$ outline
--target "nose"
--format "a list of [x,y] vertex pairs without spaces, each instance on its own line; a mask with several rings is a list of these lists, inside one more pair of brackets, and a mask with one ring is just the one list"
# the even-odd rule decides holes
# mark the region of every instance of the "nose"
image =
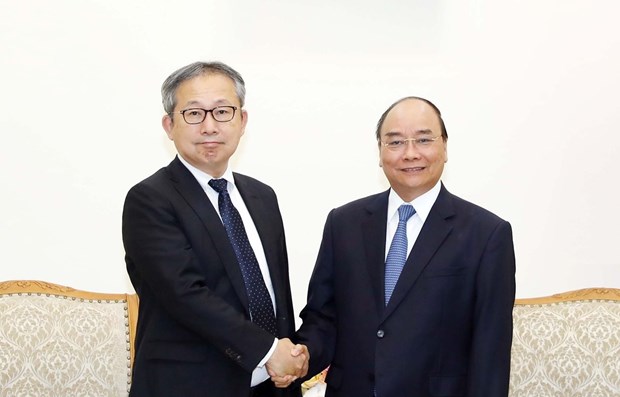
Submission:
[[411,159],[415,159],[419,157],[419,151],[414,141],[410,140],[407,140],[406,143],[403,153],[403,158],[406,159],[410,160]]
[[205,118],[201,124],[201,133],[209,135],[216,134],[219,132],[219,124],[213,117],[212,113],[208,111]]

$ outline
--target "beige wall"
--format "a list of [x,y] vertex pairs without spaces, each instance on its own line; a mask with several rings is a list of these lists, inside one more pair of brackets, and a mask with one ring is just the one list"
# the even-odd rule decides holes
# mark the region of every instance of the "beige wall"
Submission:
[[234,163],[238,171],[248,173],[272,185],[278,192],[287,230],[296,307],[301,310],[326,216],[331,208],[387,187],[378,164],[373,128],[381,112],[396,99],[410,94],[431,98],[443,112],[449,133],[449,162],[443,179],[450,191],[496,212],[513,224],[517,256],[517,296],[528,297],[591,286],[620,287],[618,162],[620,113],[620,34],[616,20],[620,7],[615,1],[390,1],[207,1],[33,0],[26,2],[0,0],[0,78],[3,91],[0,97],[0,183],[3,192],[0,210],[0,279],[36,278],[103,292],[131,291],[124,267],[120,228],[121,209],[127,189],[171,160],[174,151],[161,128],[160,84],[171,71],[194,60],[221,60],[238,69],[247,80],[249,123],[244,141]]

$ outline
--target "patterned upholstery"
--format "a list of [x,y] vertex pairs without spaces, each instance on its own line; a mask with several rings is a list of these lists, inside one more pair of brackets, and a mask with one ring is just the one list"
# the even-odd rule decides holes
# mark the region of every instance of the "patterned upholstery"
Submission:
[[[597,288],[573,291],[542,298],[524,299],[517,299],[513,311],[514,327],[511,360],[510,397],[620,397],[620,289]],[[325,388],[323,382],[324,374],[320,374],[304,384],[305,396],[323,396]]]
[[578,290],[542,298],[517,300],[513,311],[514,327],[511,362],[510,397],[603,397],[620,396],[620,290],[599,288]]
[[133,342],[137,317],[138,300],[136,295],[120,294],[106,294],[81,291],[59,285],[38,281],[0,281],[0,396],[35,396],[39,397],[56,396],[127,396],[131,380],[131,366],[133,358]]

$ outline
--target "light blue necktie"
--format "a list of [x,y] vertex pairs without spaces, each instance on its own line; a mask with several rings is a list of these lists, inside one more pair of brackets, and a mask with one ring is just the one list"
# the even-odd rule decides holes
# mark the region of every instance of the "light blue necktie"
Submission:
[[387,306],[399,277],[406,261],[408,252],[407,253],[408,244],[406,226],[408,219],[417,211],[409,204],[403,204],[398,208],[399,216],[399,222],[386,259],[385,270],[385,305]]

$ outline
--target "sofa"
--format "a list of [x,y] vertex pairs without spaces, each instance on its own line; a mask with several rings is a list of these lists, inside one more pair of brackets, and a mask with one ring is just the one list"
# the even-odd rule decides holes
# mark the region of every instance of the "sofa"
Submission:
[[[511,370],[509,390],[509,397],[620,397],[620,289],[602,288],[590,288],[556,294],[544,298],[516,299],[513,311],[514,324],[511,357]],[[303,384],[304,397],[324,397],[325,387],[325,371]]]
[[83,291],[43,281],[20,280],[0,282],[0,397],[17,396],[55,397],[76,396],[90,397],[101,396],[110,397],[127,396],[131,380],[131,368],[139,298],[134,294],[112,294]]
[[511,362],[510,397],[605,397],[620,396],[620,289],[600,288],[593,288],[562,293],[547,297],[530,299],[518,299],[513,310],[514,325]]
[[[43,281],[21,280],[0,282],[0,396],[59,396],[108,397],[127,396],[130,385],[139,298],[134,294],[112,294],[83,291]],[[514,328],[511,362],[510,397],[607,397],[620,396],[620,289],[592,288],[567,292],[541,298],[517,299],[513,310]],[[319,397],[325,394],[325,371],[303,384],[304,397]]]

